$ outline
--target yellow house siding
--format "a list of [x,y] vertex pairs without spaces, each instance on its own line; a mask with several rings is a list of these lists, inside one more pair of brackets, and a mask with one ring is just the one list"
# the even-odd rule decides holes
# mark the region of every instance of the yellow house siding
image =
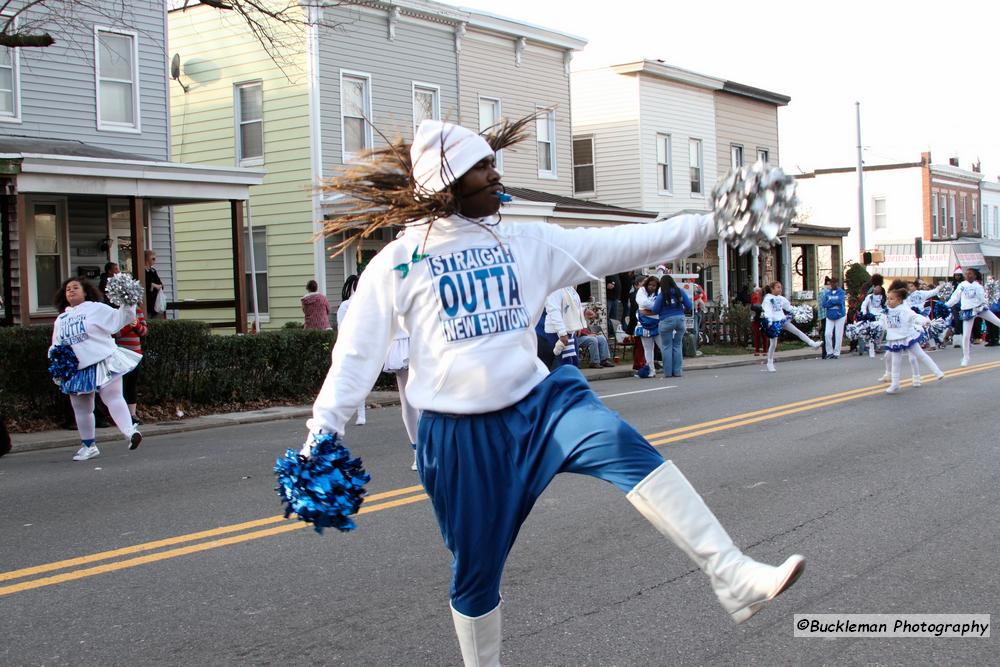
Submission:
[[[263,92],[264,184],[251,188],[250,210],[254,229],[266,229],[269,320],[264,327],[275,328],[290,320],[301,321],[300,299],[306,282],[313,277],[313,261],[309,113],[304,36],[288,35],[303,47],[298,54],[283,48],[280,68],[240,20],[204,6],[169,13],[170,53],[181,55],[182,81],[190,88],[186,94],[177,83],[171,82],[172,159],[183,162],[236,165],[235,84],[260,80]],[[177,206],[175,216],[179,299],[231,299],[233,295],[230,208],[228,204]],[[180,311],[184,318],[232,320],[232,310]]]

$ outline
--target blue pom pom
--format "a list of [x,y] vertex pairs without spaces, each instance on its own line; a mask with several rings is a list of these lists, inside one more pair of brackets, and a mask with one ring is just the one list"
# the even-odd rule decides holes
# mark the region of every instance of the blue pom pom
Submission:
[[49,353],[49,358],[50,362],[48,369],[53,378],[58,384],[67,381],[77,372],[79,362],[77,357],[71,347],[67,345],[55,345]]
[[779,320],[781,321],[769,322],[766,329],[766,333],[767,337],[771,338],[775,338],[779,337],[781,333],[783,328],[784,320]]
[[353,530],[356,526],[351,517],[358,512],[366,492],[364,485],[370,481],[370,477],[364,469],[360,459],[350,457],[350,453],[336,435],[325,434],[316,437],[311,455],[308,459],[292,449],[287,449],[284,457],[277,460],[274,471],[278,479],[276,490],[284,505],[286,518],[295,513],[299,519],[312,524],[317,533],[321,533],[324,528],[332,527],[344,532]]

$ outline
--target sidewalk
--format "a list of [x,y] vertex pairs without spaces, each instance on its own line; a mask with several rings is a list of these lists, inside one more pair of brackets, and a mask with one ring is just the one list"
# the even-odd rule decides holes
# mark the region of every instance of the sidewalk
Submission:
[[[143,425],[142,432],[145,437],[196,431],[241,424],[249,424],[294,419],[306,420],[311,414],[311,405],[296,406],[279,406],[258,410],[217,414]],[[75,431],[61,429],[26,434],[12,433],[13,453],[61,447],[79,447],[79,437]],[[717,355],[684,360],[684,372],[710,370],[758,364],[763,359],[750,354],[736,355]],[[589,382],[632,377],[633,371],[629,365],[622,363],[615,367],[596,369],[582,369]],[[373,391],[366,400],[369,407],[385,407],[399,404],[398,391]],[[775,362],[818,358],[818,351],[806,349],[777,352]],[[124,443],[124,439],[115,428],[97,429],[97,443]]]

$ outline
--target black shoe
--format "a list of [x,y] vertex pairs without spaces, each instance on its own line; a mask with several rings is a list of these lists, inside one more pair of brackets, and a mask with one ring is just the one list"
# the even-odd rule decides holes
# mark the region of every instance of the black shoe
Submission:
[[134,450],[138,448],[142,441],[143,437],[141,433],[137,430],[131,435],[130,439],[129,450]]
[[615,364],[609,360],[606,360],[600,363],[601,367],[606,367],[606,368],[610,367],[614,367]]

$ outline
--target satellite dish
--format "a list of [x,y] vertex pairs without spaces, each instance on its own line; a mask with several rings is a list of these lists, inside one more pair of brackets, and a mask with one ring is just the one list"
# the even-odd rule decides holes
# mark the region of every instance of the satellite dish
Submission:
[[171,59],[170,68],[170,74],[171,78],[177,81],[186,94],[189,90],[189,87],[184,84],[180,79],[181,73],[181,62],[179,54],[175,53]]

